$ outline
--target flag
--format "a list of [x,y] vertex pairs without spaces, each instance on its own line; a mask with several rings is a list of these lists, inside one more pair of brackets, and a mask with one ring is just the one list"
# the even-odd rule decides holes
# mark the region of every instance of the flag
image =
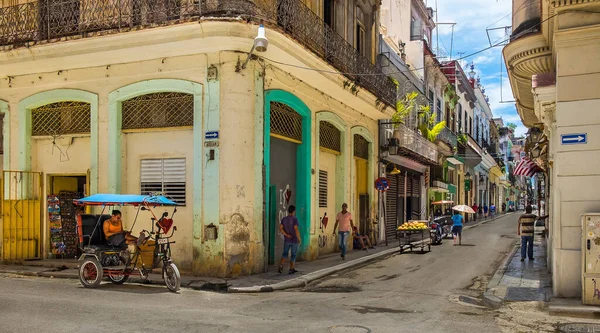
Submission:
[[523,158],[517,165],[513,172],[513,175],[518,176],[526,176],[531,177],[533,176],[538,172],[543,170],[534,162],[526,158]]

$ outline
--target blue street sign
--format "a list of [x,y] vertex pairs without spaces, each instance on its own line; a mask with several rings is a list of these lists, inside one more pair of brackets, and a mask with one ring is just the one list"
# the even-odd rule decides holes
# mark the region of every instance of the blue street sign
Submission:
[[210,131],[205,133],[205,139],[218,139],[219,137],[219,132],[217,131]]
[[563,145],[576,144],[586,144],[587,142],[587,133],[577,133],[575,134],[565,134],[561,135],[561,144]]

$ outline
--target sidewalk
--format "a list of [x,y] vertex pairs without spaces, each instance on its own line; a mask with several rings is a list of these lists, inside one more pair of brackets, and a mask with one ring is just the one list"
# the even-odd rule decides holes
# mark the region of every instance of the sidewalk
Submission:
[[[375,260],[384,258],[399,252],[398,244],[394,239],[388,246],[380,245],[375,248],[366,251],[354,250],[347,253],[345,261],[341,259],[339,253],[330,254],[313,261],[299,261],[297,265],[298,273],[291,275],[287,274],[287,266],[282,275],[277,272],[277,265],[270,266],[267,272],[259,274],[228,279],[182,275],[181,287],[202,290],[237,292],[265,292],[302,287],[313,281],[338,272],[363,265]],[[26,261],[18,265],[0,265],[0,273],[29,276],[78,279],[77,260],[44,260]],[[149,281],[143,281],[135,276],[131,277],[130,282],[157,284],[164,284],[160,274],[150,274]]]
[[536,301],[547,302],[552,295],[551,280],[551,276],[547,269],[546,254],[546,245],[545,240],[542,236],[536,235],[534,241],[534,262],[527,259],[521,263],[520,250],[520,236],[519,239],[519,244],[514,247],[503,263],[499,267],[483,295],[484,302],[493,307],[497,308],[501,306],[503,302]]

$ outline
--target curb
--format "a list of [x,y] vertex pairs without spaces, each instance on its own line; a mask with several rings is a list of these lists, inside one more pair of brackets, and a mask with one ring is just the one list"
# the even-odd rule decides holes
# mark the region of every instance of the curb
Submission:
[[482,296],[484,304],[492,308],[499,308],[505,300],[499,297],[494,294],[495,289],[500,283],[502,277],[506,271],[510,262],[519,249],[516,245],[516,241],[512,246],[513,248],[503,259],[501,263],[490,281],[487,286],[486,290]]
[[362,264],[370,261],[396,253],[400,251],[399,247],[389,249],[378,253],[352,260],[346,263],[341,264],[328,268],[323,269],[304,275],[304,276],[277,283],[270,285],[260,285],[248,287],[230,287],[226,290],[230,293],[247,293],[270,292],[287,289],[304,287],[309,283],[327,276]]

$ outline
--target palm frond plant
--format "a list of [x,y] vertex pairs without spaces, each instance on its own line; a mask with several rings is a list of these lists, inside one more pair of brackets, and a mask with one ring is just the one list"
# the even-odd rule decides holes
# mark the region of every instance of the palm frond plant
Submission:
[[396,112],[392,116],[392,120],[394,129],[398,128],[398,123],[404,124],[406,117],[410,115],[410,114],[414,109],[416,105],[416,99],[419,93],[415,92],[410,92],[412,93],[407,93],[404,97],[396,102]]
[[421,106],[419,111],[419,115],[424,121],[419,125],[419,129],[421,133],[425,138],[431,142],[435,142],[438,135],[442,132],[446,125],[446,121],[441,121],[436,123],[436,118],[435,114],[430,112],[430,106]]

